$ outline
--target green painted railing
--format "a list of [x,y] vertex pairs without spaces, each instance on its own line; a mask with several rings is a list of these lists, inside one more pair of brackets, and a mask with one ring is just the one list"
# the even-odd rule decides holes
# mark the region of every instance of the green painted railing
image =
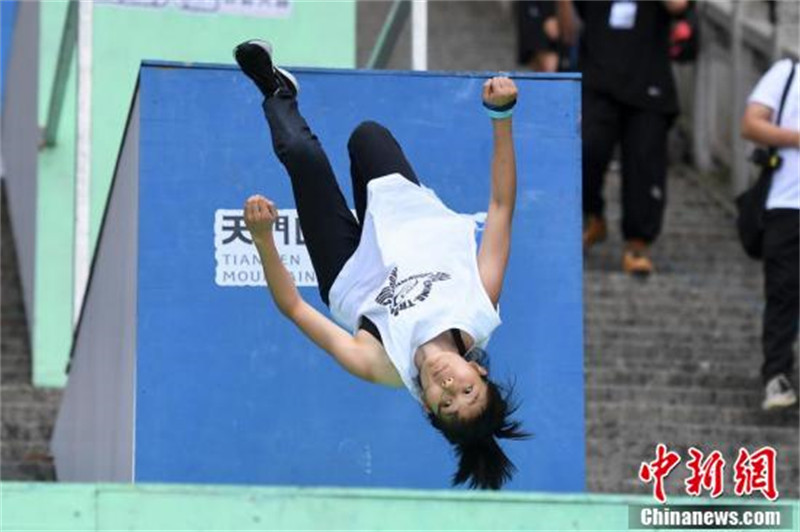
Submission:
[[[653,498],[639,496],[494,492],[430,491],[189,485],[2,483],[0,487],[0,531],[23,530],[130,530],[134,531],[173,530],[452,530],[466,531],[491,530],[628,530],[628,512],[631,505],[653,505]],[[800,500],[781,500],[778,505],[789,508],[794,523],[799,523]],[[710,504],[710,499],[690,500],[684,496],[669,499],[670,504]],[[754,502],[730,498],[719,504],[737,504]]]

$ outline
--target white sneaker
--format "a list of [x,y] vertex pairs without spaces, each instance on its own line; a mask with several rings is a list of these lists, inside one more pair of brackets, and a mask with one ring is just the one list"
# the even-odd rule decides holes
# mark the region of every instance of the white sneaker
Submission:
[[795,404],[798,399],[790,381],[785,375],[779,374],[768,381],[765,390],[765,398],[762,404],[762,410],[770,410],[789,407]]

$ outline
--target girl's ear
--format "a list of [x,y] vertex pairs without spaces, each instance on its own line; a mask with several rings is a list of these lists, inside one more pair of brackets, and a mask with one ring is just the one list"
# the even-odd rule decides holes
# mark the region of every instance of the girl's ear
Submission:
[[488,370],[476,362],[474,361],[470,361],[469,364],[473,366],[482,378],[488,376]]

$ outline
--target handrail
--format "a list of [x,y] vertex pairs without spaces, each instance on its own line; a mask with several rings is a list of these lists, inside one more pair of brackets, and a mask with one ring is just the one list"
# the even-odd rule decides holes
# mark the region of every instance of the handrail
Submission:
[[[797,44],[781,38],[780,27],[758,18],[745,16],[742,3],[703,2],[698,10],[701,24],[701,41],[700,54],[693,70],[693,87],[684,86],[683,96],[692,100],[690,122],[694,165],[703,172],[712,170],[715,159],[730,171],[729,190],[732,196],[746,187],[750,178],[750,170],[745,158],[747,143],[740,137],[739,126],[750,84],[761,74],[758,70],[767,66],[780,57],[798,58]],[[725,121],[716,121],[717,116],[728,117]],[[724,90],[715,90],[720,84]]]
[[385,68],[389,60],[398,40],[403,27],[409,18],[411,10],[411,3],[407,0],[395,0],[388,14],[366,66],[366,68],[375,69]]
[[[767,21],[743,17],[742,22],[742,38],[746,47],[757,50],[770,58],[774,53],[775,58],[783,56],[797,58],[799,52],[787,42],[781,42],[779,46],[775,47],[774,42],[779,35],[775,34],[776,27]],[[713,24],[718,30],[730,32],[733,14],[733,6],[715,3],[708,3],[703,5],[703,14],[709,22]]]

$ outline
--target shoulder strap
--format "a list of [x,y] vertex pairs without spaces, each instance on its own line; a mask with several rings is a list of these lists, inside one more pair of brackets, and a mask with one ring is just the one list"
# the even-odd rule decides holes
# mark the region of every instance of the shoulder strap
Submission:
[[467,352],[467,350],[459,330],[454,328],[451,329],[451,333],[461,356],[463,357]]
[[[787,96],[793,81],[797,63],[791,62],[790,72],[785,85],[780,102],[775,122],[775,125],[780,126],[780,123]],[[777,152],[777,148],[773,146],[769,146],[768,151],[770,157],[774,156]]]
[[792,62],[789,75],[783,91],[780,103],[776,121],[776,125],[780,125],[780,122],[782,115],[786,99],[791,85],[794,78],[795,72],[797,64]]

